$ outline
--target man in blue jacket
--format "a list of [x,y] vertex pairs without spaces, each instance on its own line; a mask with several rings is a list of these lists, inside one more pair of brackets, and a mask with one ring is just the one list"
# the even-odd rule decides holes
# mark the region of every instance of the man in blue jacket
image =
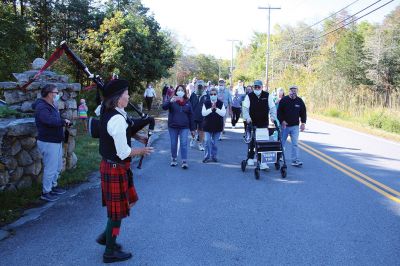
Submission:
[[41,93],[42,98],[38,99],[33,105],[35,112],[35,120],[38,132],[37,143],[38,148],[41,153],[43,158],[42,160],[44,169],[43,176],[43,185],[41,199],[47,201],[54,201],[58,200],[57,195],[61,195],[66,192],[64,189],[57,187],[57,181],[62,168],[62,143],[64,139],[64,135],[63,126],[69,126],[71,122],[67,119],[62,119],[58,110],[56,103],[59,99],[60,95],[56,86],[48,84],[42,88]]

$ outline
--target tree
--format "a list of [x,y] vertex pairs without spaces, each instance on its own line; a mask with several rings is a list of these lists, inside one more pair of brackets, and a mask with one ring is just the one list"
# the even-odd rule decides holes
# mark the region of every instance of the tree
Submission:
[[0,40],[1,38],[0,47],[0,80],[7,80],[11,79],[10,73],[17,72],[26,69],[34,55],[36,48],[30,34],[27,30],[27,23],[25,19],[13,12],[13,6],[8,4],[0,4]]

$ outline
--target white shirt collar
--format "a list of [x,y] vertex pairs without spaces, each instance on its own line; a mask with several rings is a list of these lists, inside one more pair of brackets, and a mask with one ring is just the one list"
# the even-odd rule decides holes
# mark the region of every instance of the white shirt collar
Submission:
[[127,114],[125,110],[124,109],[124,108],[115,107],[115,111],[116,109],[120,114],[124,116],[125,120],[127,118]]

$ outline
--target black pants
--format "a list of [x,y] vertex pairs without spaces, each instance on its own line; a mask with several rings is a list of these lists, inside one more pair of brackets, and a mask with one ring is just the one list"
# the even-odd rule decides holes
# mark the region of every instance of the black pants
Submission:
[[154,97],[145,97],[146,105],[149,112],[151,109],[153,98]]
[[241,108],[239,107],[232,107],[232,114],[233,112],[231,123],[232,121],[232,126],[235,126],[239,119],[241,114]]

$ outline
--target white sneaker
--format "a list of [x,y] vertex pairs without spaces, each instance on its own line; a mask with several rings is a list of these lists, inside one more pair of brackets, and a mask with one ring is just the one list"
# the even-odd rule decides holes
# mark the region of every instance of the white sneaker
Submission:
[[191,139],[190,143],[190,147],[193,148],[197,147],[196,146],[196,140],[195,139]]
[[200,151],[204,151],[205,149],[202,143],[199,143],[198,148]]
[[249,166],[254,166],[255,165],[254,160],[255,159],[248,159],[247,164]]
[[263,170],[269,170],[269,167],[267,163],[261,163],[260,165],[260,169]]

